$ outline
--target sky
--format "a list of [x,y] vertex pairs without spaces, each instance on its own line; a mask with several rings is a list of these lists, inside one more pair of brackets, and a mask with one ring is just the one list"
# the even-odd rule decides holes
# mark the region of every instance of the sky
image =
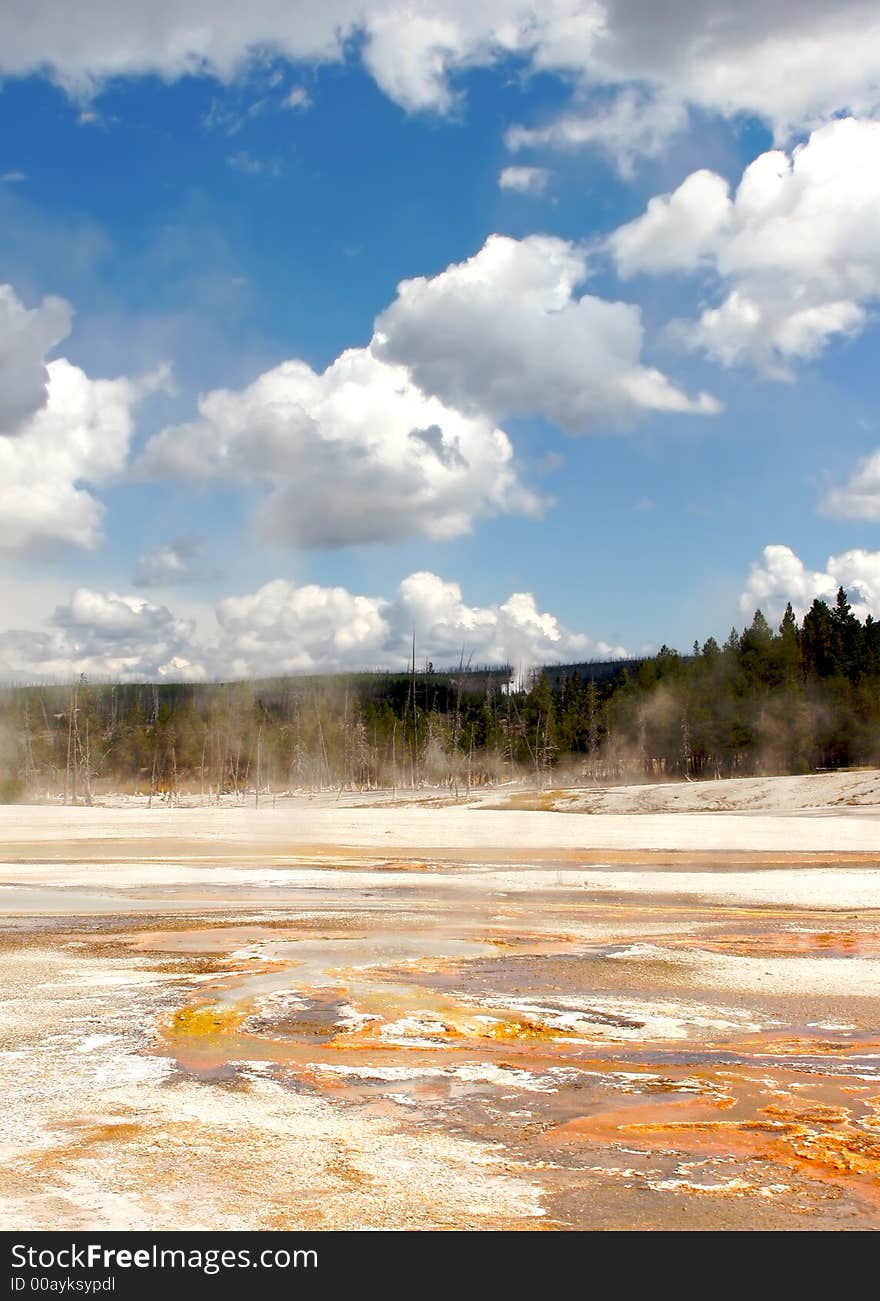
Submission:
[[194,680],[406,664],[415,632],[420,662],[509,662],[518,667],[681,649],[749,622],[757,605],[775,622],[789,599],[798,613],[844,584],[857,614],[880,617],[880,431],[877,303],[880,299],[880,11],[874,2],[570,0],[432,0],[270,0],[80,1],[74,26],[62,0],[29,0],[0,10],[0,680]]

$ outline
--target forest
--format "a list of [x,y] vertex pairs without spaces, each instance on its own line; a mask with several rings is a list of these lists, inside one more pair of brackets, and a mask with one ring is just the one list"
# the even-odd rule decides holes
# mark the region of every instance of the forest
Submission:
[[439,671],[413,660],[408,672],[344,674],[232,683],[65,684],[7,687],[0,695],[0,802],[46,800],[88,804],[109,793],[130,793],[168,802],[270,801],[287,792],[446,786],[455,797],[490,782],[523,777],[537,785],[798,773],[880,762],[880,622],[856,617],[842,588],[832,606],[817,598],[799,626],[790,605],[775,631],[759,610],[743,631],[733,629],[722,646],[713,637],[684,654],[665,646],[645,660],[537,668],[518,684],[510,666]]

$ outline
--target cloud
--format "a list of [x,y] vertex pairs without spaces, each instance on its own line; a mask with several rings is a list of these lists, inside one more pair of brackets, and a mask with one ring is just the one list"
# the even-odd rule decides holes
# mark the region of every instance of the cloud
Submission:
[[468,606],[459,585],[422,570],[403,579],[392,598],[354,594],[347,589],[275,580],[246,595],[226,597],[217,604],[215,634],[197,642],[193,623],[139,597],[78,589],[67,604],[58,605],[45,630],[0,632],[0,677],[7,679],[70,679],[82,673],[93,679],[144,680],[180,680],[225,679],[381,667],[406,668],[414,630],[419,660],[454,665],[462,654],[476,663],[512,664],[520,672],[538,664],[627,655],[626,650],[566,629],[554,615],[540,610],[532,593],[515,593],[496,605]]
[[710,5],[695,6],[688,0],[671,0],[661,5],[645,6],[621,0],[605,4],[605,24],[595,36],[593,78],[648,83],[685,102],[729,116],[744,112],[764,117],[781,140],[796,129],[828,117],[845,108],[858,113],[871,111],[880,100],[880,15],[870,0],[844,0],[830,8],[820,0],[784,0],[769,7],[760,0],[716,0]]
[[291,88],[282,101],[283,107],[297,111],[307,111],[312,105],[312,99],[307,89],[304,86],[296,85]]
[[499,188],[535,196],[539,196],[545,193],[551,174],[548,168],[531,166],[507,166],[500,172],[498,180]]
[[95,381],[63,358],[49,363],[49,386],[47,406],[28,421],[14,437],[0,435],[0,549],[14,552],[48,544],[65,544],[94,549],[101,541],[103,506],[91,490],[124,469],[133,430],[133,409],[151,385],[125,379]]
[[201,396],[197,419],[160,431],[148,441],[138,468],[144,476],[255,486],[263,491],[257,519],[264,537],[307,547],[335,547],[424,536],[445,540],[469,532],[477,519],[500,514],[539,516],[549,503],[523,484],[510,440],[498,423],[509,416],[538,414],[573,432],[624,427],[649,410],[713,414],[720,406],[705,393],[691,399],[660,372],[641,363],[643,332],[639,308],[573,292],[588,272],[585,252],[569,242],[542,235],[516,240],[494,234],[474,257],[433,277],[403,281],[394,302],[378,319],[370,348],[346,350],[320,375],[300,359],[285,361],[240,390],[218,389]]
[[439,0],[427,6],[400,5],[399,0],[372,0],[358,20],[365,37],[362,49],[363,64],[385,94],[408,111],[453,112],[462,98],[452,83],[457,74],[475,67],[489,67],[513,52],[527,54],[534,46],[536,19],[533,5],[522,0],[485,0],[479,5],[468,5],[462,0]]
[[542,663],[561,662],[598,657],[626,656],[626,650],[566,629],[553,614],[539,611],[533,593],[514,593],[501,604],[479,607],[465,605],[459,584],[447,581],[430,572],[422,571],[411,575],[401,582],[391,616],[391,627],[396,630],[398,663],[406,663],[408,638],[415,629],[419,655],[447,664],[456,663],[463,650],[465,659],[470,655],[475,663],[510,663],[516,670]]
[[46,631],[11,631],[0,634],[0,674],[8,680],[29,679],[69,680],[84,673],[91,680],[198,680],[205,676],[205,668],[190,661],[193,623],[175,617],[166,607],[154,605],[140,598],[79,588],[73,594],[68,605],[57,606]]
[[621,275],[708,269],[717,277],[723,296],[718,306],[705,308],[698,320],[678,327],[684,340],[727,366],[748,362],[777,379],[791,377],[791,363],[819,355],[831,338],[859,332],[867,324],[870,305],[880,296],[880,123],[847,118],[819,128],[789,155],[776,149],[760,156],[746,169],[732,198],[724,179],[706,170],[691,174],[674,193],[652,199],[643,215],[612,233],[607,244]]
[[48,383],[46,354],[69,334],[72,313],[70,305],[61,298],[47,297],[35,308],[27,310],[9,284],[0,284],[0,434],[8,436],[15,434],[24,421],[36,414],[46,404]]
[[297,586],[282,579],[269,583],[250,595],[223,600],[216,609],[221,635],[211,654],[214,672],[228,677],[366,667],[406,668],[414,632],[419,660],[439,665],[455,665],[462,654],[476,663],[510,664],[520,670],[537,664],[626,655],[626,650],[566,629],[554,615],[539,610],[532,593],[515,593],[499,604],[471,607],[464,602],[460,586],[425,570],[406,576],[391,599],[353,594],[343,587]]
[[27,178],[25,172],[18,170],[12,170],[0,174],[0,182],[7,184],[16,184],[24,182]]
[[750,617],[758,607],[773,624],[781,619],[786,603],[790,601],[797,617],[801,619],[816,597],[832,604],[841,585],[848,593],[853,612],[862,620],[870,613],[875,619],[880,618],[880,553],[856,548],[828,558],[824,571],[810,571],[793,550],[785,545],[769,545],[764,548],[761,560],[753,564],[745,589],[740,598],[740,608],[744,616]]
[[326,0],[321,5],[291,4],[286,0],[252,0],[246,7],[228,0],[186,0],[145,11],[131,0],[84,0],[76,26],[62,35],[59,27],[68,12],[60,0],[43,0],[40,5],[5,21],[0,13],[0,73],[20,76],[46,71],[71,94],[86,97],[114,78],[156,74],[168,80],[201,74],[228,84],[268,57],[278,56],[302,64],[342,62],[354,37],[366,67],[386,94],[409,110],[447,111],[456,100],[447,78],[462,67],[493,63],[503,47],[519,48],[518,22],[528,20],[530,5],[493,0],[478,9],[461,5],[460,0],[439,3],[426,12],[402,12],[396,0],[376,0],[366,7],[361,0]]
[[512,150],[547,148],[569,151],[595,146],[608,156],[622,176],[631,176],[638,157],[655,157],[664,152],[673,136],[684,130],[688,121],[687,111],[682,103],[668,97],[651,95],[629,88],[608,100],[565,113],[541,127],[513,126],[505,135],[506,146]]
[[453,82],[459,73],[514,57],[529,70],[560,74],[579,88],[639,86],[658,98],[731,116],[745,112],[765,117],[781,139],[796,127],[826,119],[841,108],[867,114],[877,105],[880,76],[880,15],[873,0],[783,0],[771,6],[760,0],[719,0],[697,7],[689,0],[671,0],[652,6],[617,0],[489,0],[477,5],[459,0],[433,0],[432,5],[402,6],[398,0],[326,0],[321,4],[291,4],[286,0],[253,0],[246,6],[227,0],[182,0],[148,8],[131,0],[82,0],[73,26],[64,0],[41,0],[41,4],[0,10],[0,73],[13,77],[46,72],[73,94],[85,97],[116,77],[156,74],[167,80],[202,74],[228,83],[269,56],[309,64],[338,62],[354,49],[385,94],[409,111],[452,112],[460,99]]
[[227,163],[232,169],[249,176],[269,176],[277,179],[282,173],[282,167],[277,159],[261,159],[244,150],[240,150],[227,158]]
[[93,379],[63,357],[47,362],[44,353],[66,335],[71,315],[69,305],[61,299],[45,299],[37,309],[25,310],[9,286],[0,287],[0,433],[0,551],[22,551],[41,546],[64,544],[93,548],[100,542],[103,506],[91,490],[123,470],[133,431],[133,413],[139,401],[166,381],[165,369],[139,379]]
[[541,415],[573,434],[595,427],[625,426],[649,410],[710,414],[720,406],[705,393],[692,400],[659,371],[641,363],[643,328],[638,307],[574,292],[588,273],[585,251],[565,240],[536,234],[521,240],[493,234],[477,254],[432,278],[421,277],[401,282],[395,301],[377,318],[372,350],[380,359],[405,365],[419,388],[462,410],[485,412],[498,420],[514,415]]
[[217,618],[222,631],[214,662],[224,667],[223,676],[242,677],[380,665],[390,629],[384,613],[388,603],[376,598],[351,594],[345,587],[298,586],[281,579],[268,583],[251,595],[227,598],[218,605]]
[[708,170],[702,169],[691,174],[673,193],[652,198],[642,216],[614,231],[607,241],[619,274],[626,279],[640,272],[655,273],[695,270],[702,262],[711,263],[717,252],[720,240],[731,226],[732,210],[728,184],[722,177]]
[[425,429],[413,429],[409,431],[409,439],[414,440],[423,446],[445,466],[467,469],[468,462],[461,452],[457,444],[444,442],[443,432],[439,425],[434,424]]
[[201,397],[197,420],[161,431],[148,442],[139,468],[145,474],[258,485],[266,494],[259,511],[260,529],[270,538],[309,547],[332,547],[369,542],[389,542],[420,535],[443,540],[467,533],[478,518],[501,513],[539,515],[545,502],[520,483],[511,443],[505,433],[480,414],[466,415],[419,391],[404,368],[383,362],[364,349],[351,349],[320,374],[298,359],[283,363],[240,390],[215,390]]
[[825,514],[847,518],[858,518],[880,521],[880,448],[860,461],[847,483],[840,487],[830,490],[822,503],[822,510]]
[[165,367],[139,379],[94,379],[63,357],[47,361],[47,354],[68,334],[73,310],[65,300],[47,296],[36,308],[26,309],[10,285],[0,285],[0,551],[12,552],[62,544],[91,548],[100,543],[103,506],[91,490],[121,471],[127,459],[137,403],[167,381]]
[[[819,0],[782,0],[770,6],[759,0],[713,0],[712,4],[695,5],[689,0],[670,0],[652,5],[615,0],[587,4],[573,0],[541,7],[532,58],[535,69],[567,73],[574,78],[577,100],[594,88],[624,88],[620,102],[600,111],[585,142],[607,146],[615,133],[602,120],[609,117],[624,152],[656,152],[684,106],[732,118],[743,114],[763,118],[780,144],[799,131],[819,124],[844,111],[870,116],[880,103],[880,14],[871,0],[843,0],[831,7]],[[650,122],[652,101],[665,119],[654,132]]]
[[219,577],[219,571],[208,563],[205,554],[205,540],[197,535],[185,535],[146,551],[138,557],[135,573],[132,580],[136,587],[161,587],[212,579]]

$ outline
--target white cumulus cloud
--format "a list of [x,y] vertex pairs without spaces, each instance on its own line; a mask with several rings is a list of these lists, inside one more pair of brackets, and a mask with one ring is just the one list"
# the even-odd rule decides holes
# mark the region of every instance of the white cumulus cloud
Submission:
[[46,72],[75,95],[88,95],[115,77],[156,74],[167,80],[198,74],[229,82],[268,55],[311,64],[340,61],[355,49],[383,92],[408,110],[452,111],[459,99],[455,75],[514,56],[528,69],[562,75],[582,95],[590,87],[647,89],[658,101],[691,105],[730,116],[745,112],[763,116],[781,138],[798,126],[818,122],[843,109],[869,114],[880,100],[880,15],[874,0],[779,0],[771,6],[759,0],[717,0],[701,5],[679,0],[650,5],[619,0],[488,0],[477,5],[463,0],[325,0],[320,4],[279,0],[253,0],[245,6],[224,0],[162,0],[147,7],[132,0],[80,0],[73,24],[65,0],[42,0],[0,9],[0,73],[12,77]]
[[395,301],[377,318],[372,350],[379,358],[406,365],[417,385],[459,409],[486,412],[498,419],[513,415],[540,415],[574,434],[595,426],[625,426],[640,414],[650,410],[705,414],[717,412],[719,404],[705,393],[691,399],[658,370],[642,363],[643,329],[639,307],[575,292],[587,275],[587,254],[569,241],[537,234],[520,240],[493,234],[477,254],[431,278],[421,277],[401,282]]
[[205,540],[196,534],[188,534],[158,545],[141,553],[137,561],[133,581],[134,585],[140,587],[160,587],[193,582],[218,577],[218,571],[208,561],[205,551]]
[[685,105],[724,116],[755,115],[767,122],[780,144],[797,131],[826,121],[842,111],[870,115],[880,104],[880,13],[872,0],[841,0],[831,7],[820,0],[779,0],[771,6],[760,0],[715,0],[697,6],[692,0],[665,0],[655,5],[616,0],[585,4],[578,0],[554,4],[540,5],[533,49],[533,66],[550,71],[566,71],[574,80],[577,101],[594,87],[623,88],[616,101],[589,114],[564,113],[554,143],[574,143],[581,117],[584,140],[612,151],[616,142],[622,156],[657,152],[666,137],[678,128]]
[[423,570],[405,577],[391,597],[357,594],[341,586],[299,585],[283,578],[268,582],[252,593],[224,598],[216,606],[214,627],[197,635],[195,623],[141,597],[79,588],[68,601],[56,607],[45,628],[29,631],[14,629],[0,633],[0,676],[4,679],[70,679],[84,672],[90,679],[149,680],[227,679],[370,668],[405,669],[415,631],[418,659],[450,667],[462,656],[474,663],[510,664],[520,673],[537,664],[625,656],[627,650],[567,629],[556,616],[540,609],[532,593],[515,593],[497,604],[473,607],[465,602],[460,585]]
[[68,680],[83,674],[92,680],[199,680],[205,676],[204,665],[192,663],[193,623],[176,617],[167,609],[137,597],[78,588],[67,605],[58,605],[45,630],[28,631],[12,630],[0,634],[0,674],[6,678]]
[[548,168],[532,166],[509,166],[502,169],[499,175],[498,181],[500,189],[536,196],[542,195],[546,190],[551,174]]
[[430,572],[420,571],[401,581],[392,614],[392,626],[397,630],[399,662],[404,662],[410,631],[415,629],[421,654],[445,664],[453,663],[462,656],[484,663],[510,663],[516,670],[537,664],[625,656],[626,650],[569,630],[552,614],[539,611],[533,593],[514,593],[502,603],[483,607],[467,605],[463,599],[460,585],[443,579]]
[[286,95],[283,101],[283,106],[294,111],[303,112],[312,107],[312,99],[307,89],[303,86],[299,85],[294,85]]
[[842,586],[847,592],[854,613],[863,620],[870,613],[874,619],[880,618],[880,552],[854,549],[829,557],[823,570],[810,570],[792,549],[784,545],[775,544],[764,547],[761,560],[754,563],[740,599],[740,609],[749,618],[758,607],[773,624],[780,619],[789,601],[797,617],[801,619],[816,597],[833,605],[838,588]]
[[825,514],[850,518],[858,518],[880,521],[880,448],[862,459],[846,483],[829,491],[821,504]]
[[772,376],[789,377],[791,362],[816,356],[832,337],[856,333],[867,324],[870,308],[880,296],[880,122],[847,118],[825,125],[789,154],[776,149],[760,156],[747,167],[733,197],[722,177],[703,170],[690,175],[674,193],[652,199],[643,215],[612,233],[607,244],[623,277],[643,272],[693,271],[701,266],[711,269],[722,289],[721,302],[681,329],[686,341],[728,366],[748,361]]
[[251,595],[225,598],[217,607],[217,618],[222,630],[214,661],[222,666],[222,676],[247,677],[266,673],[281,674],[341,668],[381,666],[390,630],[385,614],[387,602],[382,599],[353,594],[343,587],[300,586],[278,579],[266,584]]
[[502,513],[539,516],[548,503],[522,483],[510,439],[498,422],[515,415],[539,415],[572,432],[624,428],[647,411],[713,414],[720,405],[705,393],[691,399],[661,372],[642,362],[643,327],[638,307],[574,292],[587,274],[586,253],[568,241],[542,235],[518,240],[494,234],[474,257],[435,276],[403,281],[391,306],[378,317],[370,348],[345,350],[322,374],[296,358],[282,363],[239,390],[219,389],[200,396],[196,419],[161,431],[149,439],[138,469],[145,475],[258,486],[264,493],[257,516],[264,536],[310,548],[397,541],[417,534],[444,540],[467,533],[477,519]]
[[626,650],[569,630],[552,614],[540,611],[532,593],[516,593],[496,605],[472,606],[465,603],[460,585],[426,570],[406,576],[391,598],[354,594],[342,587],[298,586],[286,580],[274,580],[247,596],[226,598],[216,608],[221,637],[207,653],[213,675],[238,676],[369,667],[406,668],[414,632],[420,662],[430,660],[439,666],[456,664],[461,656],[475,663],[512,664],[518,671],[537,664],[626,655]]
[[47,297],[35,308],[27,309],[9,284],[0,284],[0,433],[8,436],[16,433],[21,424],[46,405],[48,384],[46,354],[69,333],[72,310],[65,300],[55,297]]
[[103,506],[93,489],[124,469],[134,428],[133,413],[142,398],[165,381],[164,369],[141,379],[93,379],[63,357],[47,362],[39,353],[65,335],[71,309],[61,300],[45,300],[41,307],[27,314],[10,291],[1,300],[14,324],[12,354],[21,364],[6,371],[0,363],[0,410],[9,415],[10,423],[0,427],[0,550],[16,551],[61,544],[90,548],[100,543]]
[[91,548],[100,543],[103,506],[93,490],[124,469],[134,428],[133,414],[139,401],[166,381],[166,368],[139,379],[94,379],[63,357],[48,361],[46,355],[68,334],[73,311],[64,299],[48,297],[36,308],[26,309],[10,285],[0,285],[0,551],[19,551],[60,544]]
[[631,175],[639,157],[655,157],[663,153],[673,136],[684,130],[688,121],[687,111],[680,101],[664,95],[652,95],[628,88],[606,101],[573,108],[542,126],[529,127],[518,125],[507,130],[505,141],[510,150],[545,148],[568,151],[594,146],[606,154],[623,177]]
[[620,275],[625,278],[640,272],[656,273],[694,270],[703,262],[711,263],[718,250],[720,239],[731,225],[732,205],[727,182],[714,172],[702,169],[691,174],[673,193],[652,198],[642,216],[619,228],[609,237],[608,244]]
[[302,361],[287,361],[240,390],[215,390],[201,397],[197,420],[164,430],[150,439],[140,465],[143,473],[258,484],[266,493],[258,518],[266,536],[308,547],[394,541],[419,534],[445,540],[468,532],[477,518],[500,513],[538,515],[544,502],[520,483],[510,439],[481,414],[464,414],[419,391],[404,367],[382,362],[368,350],[352,348],[319,375]]

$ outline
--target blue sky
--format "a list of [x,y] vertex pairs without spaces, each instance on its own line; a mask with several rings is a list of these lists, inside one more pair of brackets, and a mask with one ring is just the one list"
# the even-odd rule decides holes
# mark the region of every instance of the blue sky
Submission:
[[[615,49],[569,40],[567,24],[596,6],[548,5],[539,31],[513,48],[503,23],[530,6],[495,3],[477,31],[457,2],[409,7],[451,25],[438,46],[403,23],[386,35],[387,4],[359,6],[348,42],[331,57],[300,49],[277,5],[258,3],[252,21],[220,4],[235,57],[190,47],[163,10],[156,48],[126,7],[85,0],[94,22],[117,27],[91,47],[59,48],[48,1],[0,43],[0,284],[7,284],[8,323],[0,312],[0,446],[8,479],[0,494],[4,676],[198,676],[394,662],[414,625],[429,655],[457,659],[457,649],[530,661],[581,658],[723,635],[760,602],[772,616],[846,582],[860,611],[880,615],[880,474],[876,305],[880,284],[880,37],[857,2],[826,18],[827,62],[810,63],[806,7],[781,7],[775,28],[735,9],[729,46],[753,73],[714,98],[727,53],[656,48],[629,33],[624,6],[605,5]],[[102,379],[122,380],[123,431],[107,416],[84,417],[51,366],[60,357],[78,370],[83,395]],[[643,332],[635,357],[602,304],[621,302]],[[73,315],[68,333],[48,342],[46,296],[67,300]],[[866,55],[844,74],[838,49],[859,29]],[[356,348],[363,403],[335,362]],[[259,377],[295,360],[311,371],[259,385]],[[227,391],[211,418],[198,415],[199,394]],[[764,158],[751,191],[734,196],[746,168]],[[17,393],[28,366],[42,378],[35,397]],[[784,44],[787,72],[774,77],[767,58]],[[508,167],[537,169],[518,178],[523,189],[504,188]],[[588,325],[582,296],[601,304]]]

